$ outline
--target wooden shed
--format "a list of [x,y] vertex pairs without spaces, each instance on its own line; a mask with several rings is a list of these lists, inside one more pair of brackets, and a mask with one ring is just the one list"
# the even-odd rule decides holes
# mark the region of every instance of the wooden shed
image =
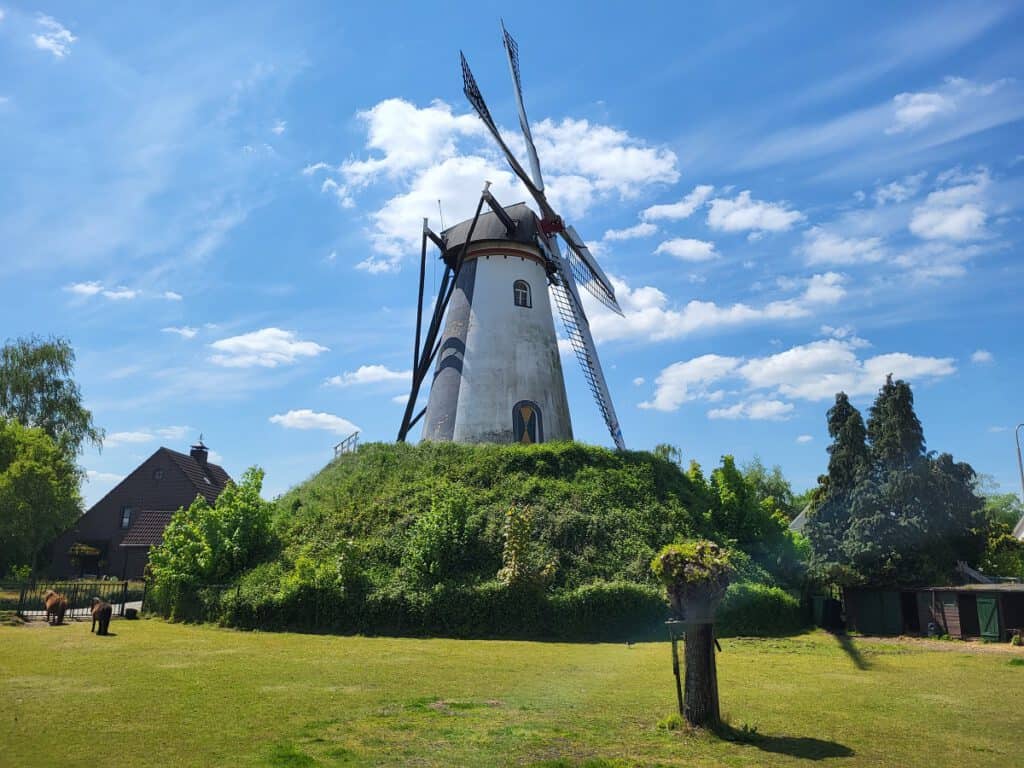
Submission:
[[923,588],[917,591],[918,610],[922,631],[927,633],[930,624],[940,633],[959,638],[981,638],[994,641],[1006,640],[1013,631],[1024,629],[1024,584],[1005,584],[973,584],[964,586]]

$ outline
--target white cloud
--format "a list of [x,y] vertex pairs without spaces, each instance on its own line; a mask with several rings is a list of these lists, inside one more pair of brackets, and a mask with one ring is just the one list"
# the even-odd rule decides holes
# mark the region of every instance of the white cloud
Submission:
[[1009,428],[1005,426],[990,426],[987,431],[990,433],[1000,433],[1004,432],[1009,431]]
[[741,303],[724,306],[711,302],[694,300],[678,309],[671,307],[667,296],[656,287],[646,286],[634,289],[619,278],[611,278],[623,316],[616,315],[583,293],[583,300],[593,334],[597,340],[604,341],[639,338],[648,341],[660,341],[679,338],[698,331],[762,322],[807,317],[818,305],[835,304],[845,295],[843,275],[830,272],[814,275],[799,283],[805,287],[802,293],[788,299],[773,301],[761,306],[752,306]]
[[289,410],[287,413],[274,415],[269,418],[270,422],[278,424],[287,429],[312,430],[323,430],[346,436],[354,432],[360,431],[360,428],[348,420],[333,414],[322,412],[315,412],[309,409]]
[[150,442],[155,439],[154,435],[148,432],[140,431],[128,431],[124,432],[116,432],[106,435],[103,442],[104,446],[108,448],[115,448],[131,444],[140,444]]
[[398,404],[403,405],[407,404],[408,400],[408,394],[400,394],[392,397],[391,400],[392,402]]
[[649,236],[657,232],[657,226],[646,222],[642,222],[630,227],[616,230],[612,229],[606,231],[604,235],[603,239],[607,241],[619,241],[645,237]]
[[861,238],[841,236],[820,226],[816,226],[804,232],[804,242],[799,249],[808,265],[848,265],[882,261],[886,254],[880,237]]
[[711,200],[706,223],[713,229],[723,231],[739,231],[748,230],[755,234],[774,232],[787,231],[805,218],[799,211],[789,209],[786,203],[771,203],[752,199],[750,190],[743,190],[735,199],[717,198]]
[[102,472],[94,470],[87,470],[86,474],[88,482],[95,482],[112,485],[117,483],[124,479],[124,476],[119,474],[114,473]]
[[779,421],[786,420],[794,409],[793,404],[775,400],[751,400],[728,407],[709,410],[707,414],[710,419],[728,419],[732,420],[741,419]]
[[813,435],[803,434],[796,437],[796,442],[800,444],[804,444],[812,442],[814,438],[813,439]]
[[635,377],[632,381],[634,386],[642,386],[646,381],[644,377]]
[[198,334],[198,329],[189,326],[175,327],[171,326],[162,328],[162,332],[176,334],[186,339],[194,338]]
[[914,196],[918,191],[927,175],[926,171],[907,176],[900,180],[896,180],[884,185],[877,186],[873,195],[876,204],[880,206],[890,202],[899,203]]
[[901,93],[894,97],[892,103],[892,123],[884,132],[892,134],[919,130],[943,116],[947,116],[965,108],[970,100],[979,96],[989,96],[1004,85],[1008,81],[997,81],[987,84],[977,84],[964,78],[956,77],[948,77],[937,91],[931,92]]
[[760,397],[731,407],[718,409],[715,418],[776,418],[790,411],[773,404],[781,399],[819,401],[832,398],[839,390],[853,396],[872,395],[884,382],[888,373],[915,383],[952,375],[956,370],[954,359],[910,355],[906,353],[889,353],[861,359],[856,355],[857,344],[839,339],[828,339],[797,346],[773,355],[748,359],[707,355],[672,364],[664,369],[657,379],[654,399],[641,406],[672,412],[685,402],[698,399],[713,401],[719,398],[721,382],[732,378]]
[[32,35],[33,42],[38,49],[48,51],[57,58],[63,58],[70,52],[71,44],[78,39],[61,24],[51,17],[44,15],[39,15],[37,22],[42,29],[40,33]]
[[167,300],[174,301],[180,301],[184,298],[180,293],[173,291],[168,290],[163,292],[162,297]]
[[696,262],[711,260],[717,258],[719,254],[715,250],[715,244],[711,242],[687,238],[675,238],[661,243],[655,250],[655,254],[668,254],[681,261]]
[[975,364],[990,364],[994,362],[994,357],[991,352],[983,349],[977,349],[971,356],[971,362]]
[[282,135],[285,131],[287,127],[287,122],[281,119],[276,119],[271,130],[275,135]]
[[654,205],[641,212],[641,217],[644,221],[663,220],[680,220],[690,217],[698,207],[702,206],[714,191],[714,187],[710,185],[698,185],[689,193],[677,203]]
[[985,236],[986,213],[984,207],[984,194],[991,181],[987,169],[982,168],[973,173],[963,174],[957,169],[940,175],[939,183],[952,182],[946,186],[930,193],[923,204],[914,209],[909,228],[912,233],[926,240],[941,239],[955,241],[961,241],[977,239]]
[[[423,109],[401,99],[388,99],[357,115],[366,126],[369,157],[348,160],[322,188],[347,204],[353,204],[352,195],[370,184],[386,182],[397,191],[369,216],[372,225],[369,234],[375,253],[359,262],[356,267],[374,274],[398,270],[405,255],[418,251],[420,236],[419,221],[425,217],[436,220],[438,200],[442,201],[446,222],[454,223],[472,215],[485,179],[492,182],[492,194],[505,203],[528,198],[525,188],[507,169],[480,120],[473,114],[455,115],[447,104],[438,100]],[[581,120],[565,119],[560,121],[540,120],[532,130],[544,170],[548,197],[554,207],[567,218],[579,218],[598,200],[615,194],[626,199],[651,184],[674,183],[678,178],[675,154],[668,149],[648,146],[626,132]],[[522,141],[515,130],[506,134],[513,151],[522,151]],[[323,167],[316,163],[305,169],[310,175]]]
[[299,340],[294,332],[271,327],[214,342],[210,346],[216,353],[209,358],[216,364],[227,367],[276,367],[282,364],[291,364],[301,357],[314,357],[329,350],[316,342]]
[[119,286],[112,289],[104,289],[102,292],[103,296],[109,299],[117,301],[126,300],[131,300],[136,298],[140,295],[140,291],[134,289],[130,289],[124,286]]
[[183,440],[192,430],[190,426],[176,425],[157,429],[155,431],[157,435],[164,439],[171,440]]
[[683,403],[691,400],[707,398],[709,393],[708,386],[732,374],[741,362],[741,358],[707,354],[687,361],[675,363],[665,368],[655,380],[656,390],[654,398],[650,401],[640,403],[640,408],[664,411],[675,411]]
[[76,283],[64,287],[64,290],[82,296],[92,296],[100,293],[103,289],[102,284],[97,281],[90,281],[86,282]]
[[400,383],[404,384],[411,383],[412,377],[412,371],[397,371],[389,369],[385,366],[376,364],[360,366],[356,371],[347,371],[340,375],[331,377],[324,382],[327,386],[346,387],[354,385],[386,383],[391,384]]
[[324,162],[321,161],[305,166],[302,171],[302,175],[310,176],[322,170],[330,170],[334,167]]

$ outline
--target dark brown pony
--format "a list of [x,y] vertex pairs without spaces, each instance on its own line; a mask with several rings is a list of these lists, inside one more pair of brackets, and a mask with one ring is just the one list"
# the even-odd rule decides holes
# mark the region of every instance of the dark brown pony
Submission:
[[65,596],[52,590],[48,590],[43,594],[43,599],[47,623],[62,624],[68,607],[68,602]]
[[98,635],[108,635],[108,629],[112,614],[112,605],[104,601],[99,597],[95,596],[91,600],[91,609],[93,622],[91,631],[96,631],[97,622],[99,625]]

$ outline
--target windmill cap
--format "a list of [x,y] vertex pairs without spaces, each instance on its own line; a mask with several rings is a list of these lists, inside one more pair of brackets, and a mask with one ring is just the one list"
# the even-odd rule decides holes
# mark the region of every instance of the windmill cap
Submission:
[[[504,208],[507,215],[518,224],[513,234],[509,236],[501,219],[492,211],[481,214],[476,223],[471,242],[503,240],[534,246],[540,229],[540,222],[536,214],[525,203],[521,202]],[[452,226],[442,232],[446,242],[448,251],[461,246],[466,242],[473,219],[469,219]]]

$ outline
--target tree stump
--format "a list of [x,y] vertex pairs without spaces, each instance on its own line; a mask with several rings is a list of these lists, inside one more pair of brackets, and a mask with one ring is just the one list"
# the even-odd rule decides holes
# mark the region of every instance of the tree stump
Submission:
[[720,713],[717,680],[716,655],[713,623],[685,623],[685,670],[683,715],[687,722],[697,727],[716,728],[720,723]]

